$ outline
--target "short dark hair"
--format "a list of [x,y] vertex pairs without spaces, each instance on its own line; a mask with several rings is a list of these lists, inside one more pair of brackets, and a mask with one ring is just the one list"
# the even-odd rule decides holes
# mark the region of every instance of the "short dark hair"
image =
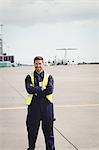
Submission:
[[34,64],[36,60],[42,60],[43,63],[43,59],[44,60],[42,56],[36,56],[34,59]]

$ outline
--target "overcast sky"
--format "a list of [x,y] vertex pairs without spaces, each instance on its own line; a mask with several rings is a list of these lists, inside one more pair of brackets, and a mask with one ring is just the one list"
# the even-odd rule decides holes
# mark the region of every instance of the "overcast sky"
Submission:
[[41,55],[47,60],[55,58],[55,56],[58,58],[64,58],[64,51],[56,51],[57,48],[78,48],[74,51],[67,51],[67,59],[74,60],[78,62],[87,61],[87,62],[94,61],[99,61],[99,44],[98,46],[99,40],[99,0],[0,0],[0,24],[3,24],[3,39],[4,51],[11,55],[15,55],[15,61],[23,63],[32,63],[33,58],[37,55]]

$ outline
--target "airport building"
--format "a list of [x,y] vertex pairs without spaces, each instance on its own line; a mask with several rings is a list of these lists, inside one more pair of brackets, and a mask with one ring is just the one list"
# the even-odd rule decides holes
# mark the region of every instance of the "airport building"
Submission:
[[1,55],[0,53],[0,63],[2,61],[6,62],[4,61],[10,61],[8,62],[14,63],[14,56],[12,55],[8,55],[5,53]]
[[[8,55],[5,53],[3,53],[3,44],[2,35],[0,38],[0,67],[8,67],[13,66],[14,62],[14,56],[12,55]],[[0,35],[1,35],[1,34],[0,33]]]

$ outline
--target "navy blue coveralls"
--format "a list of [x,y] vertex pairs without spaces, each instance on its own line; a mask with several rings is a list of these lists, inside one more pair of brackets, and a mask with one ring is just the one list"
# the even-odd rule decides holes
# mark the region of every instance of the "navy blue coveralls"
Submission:
[[48,84],[45,90],[42,91],[41,87],[39,87],[39,82],[42,82],[44,77],[44,71],[42,71],[39,75],[35,70],[34,73],[34,87],[30,85],[32,84],[30,75],[27,75],[26,79],[25,80],[25,85],[26,89],[29,94],[34,94],[33,97],[31,104],[28,107],[27,119],[26,122],[28,134],[28,142],[29,146],[28,150],[33,150],[35,149],[35,145],[37,137],[40,124],[40,120],[42,123],[42,127],[43,133],[45,138],[46,150],[55,150],[54,141],[53,126],[54,114],[53,105],[50,101],[46,99],[46,95],[51,94],[53,93],[54,83],[53,77],[50,75],[49,74],[48,80]]

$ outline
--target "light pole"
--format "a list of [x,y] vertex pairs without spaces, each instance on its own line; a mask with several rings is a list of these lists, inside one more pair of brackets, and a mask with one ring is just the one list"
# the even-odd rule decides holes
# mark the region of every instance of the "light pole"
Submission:
[[2,56],[3,52],[3,45],[2,32],[3,24],[1,24],[0,27],[1,28],[0,31],[1,29],[0,34],[0,53]]

